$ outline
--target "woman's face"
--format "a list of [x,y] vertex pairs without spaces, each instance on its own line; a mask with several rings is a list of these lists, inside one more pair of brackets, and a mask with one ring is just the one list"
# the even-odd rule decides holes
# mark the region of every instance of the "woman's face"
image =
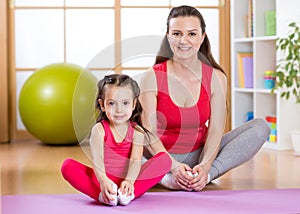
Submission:
[[197,17],[193,16],[184,17],[180,16],[175,18],[170,19],[169,24],[169,32],[167,36],[170,44],[170,47],[174,54],[173,58],[179,60],[196,58],[201,45],[205,37],[205,32],[203,35],[201,27],[200,21]]

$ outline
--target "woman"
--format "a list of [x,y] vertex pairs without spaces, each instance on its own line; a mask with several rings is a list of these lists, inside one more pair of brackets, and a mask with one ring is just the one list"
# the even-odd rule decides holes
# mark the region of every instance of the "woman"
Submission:
[[[266,122],[261,119],[255,119],[228,133],[223,135],[227,110],[226,105],[227,81],[225,73],[221,67],[217,64],[212,55],[209,40],[205,31],[206,26],[203,18],[197,9],[189,6],[182,6],[171,9],[167,21],[167,31],[156,59],[155,65],[146,73],[141,83],[142,92],[140,99],[144,109],[143,122],[146,128],[157,134],[159,140],[149,146],[148,150],[153,154],[167,150],[173,159],[172,171],[162,179],[161,184],[172,189],[180,189],[190,191],[201,191],[207,183],[221,176],[229,170],[246,162],[255,155],[269,136],[270,130]],[[149,154],[144,155],[149,159]]]

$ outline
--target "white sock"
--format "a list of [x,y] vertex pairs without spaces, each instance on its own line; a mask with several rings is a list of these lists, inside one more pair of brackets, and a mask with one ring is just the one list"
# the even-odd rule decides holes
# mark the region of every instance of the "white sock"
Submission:
[[211,179],[210,181],[211,177],[209,173],[208,172],[207,183],[206,184],[210,183]]
[[[198,175],[198,174],[196,171],[193,175],[191,172],[192,171],[187,171],[187,174],[192,177],[197,177]],[[211,177],[209,173],[208,174],[207,180],[206,184],[210,183],[211,179],[210,181]]]
[[135,197],[133,193],[131,195],[127,196],[127,193],[123,194],[122,193],[120,189],[118,191],[118,200],[119,204],[124,205],[124,206],[129,204]]
[[194,177],[194,176],[191,171],[186,171],[187,173],[190,177]]
[[196,171],[193,175],[191,171],[186,171],[189,176],[192,177],[197,177],[198,175],[198,173]]
[[[113,200],[108,202],[109,203],[105,203],[103,199],[103,195],[101,191],[98,198],[98,199],[101,203],[106,204],[111,206],[115,206],[119,203],[118,202],[117,194],[114,195],[110,194],[110,197],[111,195],[114,199]],[[114,191],[117,192],[117,185],[115,184],[112,185]]]
[[174,178],[172,174],[168,173],[162,178],[162,181],[161,179],[160,184],[170,189],[177,190],[181,189],[181,187],[176,183]]

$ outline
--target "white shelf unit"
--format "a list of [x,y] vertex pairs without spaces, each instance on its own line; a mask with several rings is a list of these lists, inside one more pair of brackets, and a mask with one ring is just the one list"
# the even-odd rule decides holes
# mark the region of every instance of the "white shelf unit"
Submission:
[[[288,150],[292,148],[290,136],[290,131],[300,128],[300,106],[295,104],[294,100],[287,101],[280,98],[280,92],[271,93],[271,89],[264,89],[264,72],[267,70],[275,70],[277,57],[276,48],[276,39],[278,36],[278,31],[283,32],[288,23],[282,19],[287,14],[282,12],[278,13],[278,8],[285,4],[284,0],[252,0],[253,28],[253,37],[247,37],[245,32],[246,26],[245,17],[248,13],[249,0],[232,0],[231,7],[231,60],[232,88],[231,92],[232,98],[232,129],[246,122],[246,118],[247,112],[253,112],[255,118],[266,118],[266,116],[276,116],[277,138],[277,142],[266,142],[263,147],[279,150]],[[237,82],[238,67],[237,56],[238,52],[253,52],[253,88],[239,88]],[[271,10],[276,10],[276,25],[277,35],[269,36],[265,36],[265,12]],[[290,4],[291,7],[297,7],[297,2],[293,0],[295,2]],[[300,14],[294,14],[298,16]]]

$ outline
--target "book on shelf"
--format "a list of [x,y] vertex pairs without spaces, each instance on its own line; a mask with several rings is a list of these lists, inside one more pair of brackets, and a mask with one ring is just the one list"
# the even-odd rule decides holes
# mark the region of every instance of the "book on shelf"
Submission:
[[240,88],[253,88],[253,53],[251,52],[238,52],[237,57],[238,66],[237,79],[237,86]]
[[248,37],[253,37],[253,7],[252,0],[248,0],[248,6],[247,15],[245,15],[245,25],[244,23],[245,29],[245,36]]
[[276,12],[274,10],[270,10],[265,12],[265,35],[267,36],[271,36],[276,34]]

